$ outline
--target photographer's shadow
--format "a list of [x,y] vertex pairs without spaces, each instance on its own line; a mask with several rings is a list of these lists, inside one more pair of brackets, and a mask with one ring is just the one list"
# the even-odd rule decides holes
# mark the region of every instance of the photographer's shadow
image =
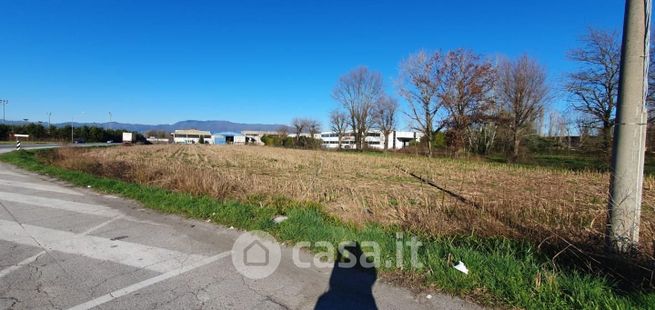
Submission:
[[[339,251],[331,274],[329,290],[318,299],[315,309],[319,310],[328,309],[338,309],[342,310],[351,309],[378,309],[372,292],[372,288],[376,281],[377,277],[377,269],[373,266],[369,267],[362,265],[360,258],[363,257],[363,252],[359,243],[344,247],[350,253],[343,253]],[[346,264],[340,264],[346,257]]]

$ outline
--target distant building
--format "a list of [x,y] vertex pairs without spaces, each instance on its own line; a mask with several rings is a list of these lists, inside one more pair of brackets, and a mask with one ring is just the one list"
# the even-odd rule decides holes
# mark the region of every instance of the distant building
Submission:
[[245,144],[246,142],[246,135],[242,134],[243,133],[227,132],[223,132],[221,133],[213,134],[211,138],[212,144]]
[[194,129],[188,129],[184,130],[176,130],[172,134],[173,138],[173,142],[177,144],[195,144],[200,143],[201,136],[206,144],[211,143],[212,137],[211,133],[208,131],[202,131]]
[[153,144],[167,144],[170,142],[169,139],[161,138],[159,138],[152,136],[145,139],[149,142]]
[[[309,137],[311,136],[310,133],[304,132],[302,133],[300,133],[300,137]],[[322,134],[321,133],[317,133],[312,137],[315,139],[320,139],[322,138]],[[292,133],[288,134],[288,137],[294,138],[298,135],[295,133]]]
[[[400,131],[393,131],[385,138],[381,131],[373,130],[367,133],[364,140],[369,148],[380,149],[384,149],[385,142],[388,149],[401,149],[405,147],[412,141],[419,141],[423,134],[418,132]],[[339,144],[339,135],[335,132],[323,132],[319,135],[322,142],[322,147],[332,149],[338,148]],[[341,144],[341,148],[346,149],[356,149],[355,138],[353,132],[346,132],[342,137]]]
[[266,135],[279,135],[279,132],[275,131],[241,131],[241,135],[242,133],[244,135],[246,139],[246,143],[251,144],[263,145],[264,144],[261,140],[262,137]]

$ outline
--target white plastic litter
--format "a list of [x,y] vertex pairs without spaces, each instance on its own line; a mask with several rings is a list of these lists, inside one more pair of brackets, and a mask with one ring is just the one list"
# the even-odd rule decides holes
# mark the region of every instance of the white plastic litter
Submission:
[[230,226],[229,229],[232,230],[235,228],[232,226]]
[[91,185],[87,185],[87,188],[91,188]]
[[465,265],[462,261],[459,261],[457,265],[454,266],[455,269],[465,274],[468,274],[469,272],[469,271]]
[[278,224],[288,219],[288,217],[286,216],[278,216],[274,218],[273,221]]
[[430,294],[429,293],[426,297],[427,299],[431,299],[433,296]]

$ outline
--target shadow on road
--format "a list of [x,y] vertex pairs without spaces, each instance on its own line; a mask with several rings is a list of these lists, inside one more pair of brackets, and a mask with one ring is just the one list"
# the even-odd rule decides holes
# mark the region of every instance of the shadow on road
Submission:
[[345,247],[346,252],[339,251],[330,279],[330,284],[328,292],[324,293],[318,300],[315,309],[319,310],[330,309],[338,309],[342,310],[351,309],[378,309],[372,292],[372,288],[377,278],[377,271],[375,267],[369,267],[362,265],[360,258],[364,256],[360,244],[356,243]]

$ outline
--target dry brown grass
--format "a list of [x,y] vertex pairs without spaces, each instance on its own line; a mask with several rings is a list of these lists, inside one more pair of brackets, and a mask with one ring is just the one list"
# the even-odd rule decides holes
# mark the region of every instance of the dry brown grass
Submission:
[[[516,167],[489,163],[401,156],[376,156],[353,153],[295,150],[265,147],[237,146],[163,145],[103,148],[90,150],[60,149],[51,159],[54,164],[64,167],[195,194],[206,194],[217,198],[250,201],[257,196],[263,203],[280,195],[294,200],[319,202],[333,215],[352,223],[375,222],[398,225],[404,228],[438,235],[467,234],[473,233],[483,236],[499,235],[530,240],[536,243],[557,236],[589,249],[602,245],[606,213],[608,175],[604,173],[580,172]],[[655,179],[647,176],[645,182],[641,232],[642,247],[649,253],[653,251]],[[402,169],[417,174],[464,198],[464,202],[407,174]]]

